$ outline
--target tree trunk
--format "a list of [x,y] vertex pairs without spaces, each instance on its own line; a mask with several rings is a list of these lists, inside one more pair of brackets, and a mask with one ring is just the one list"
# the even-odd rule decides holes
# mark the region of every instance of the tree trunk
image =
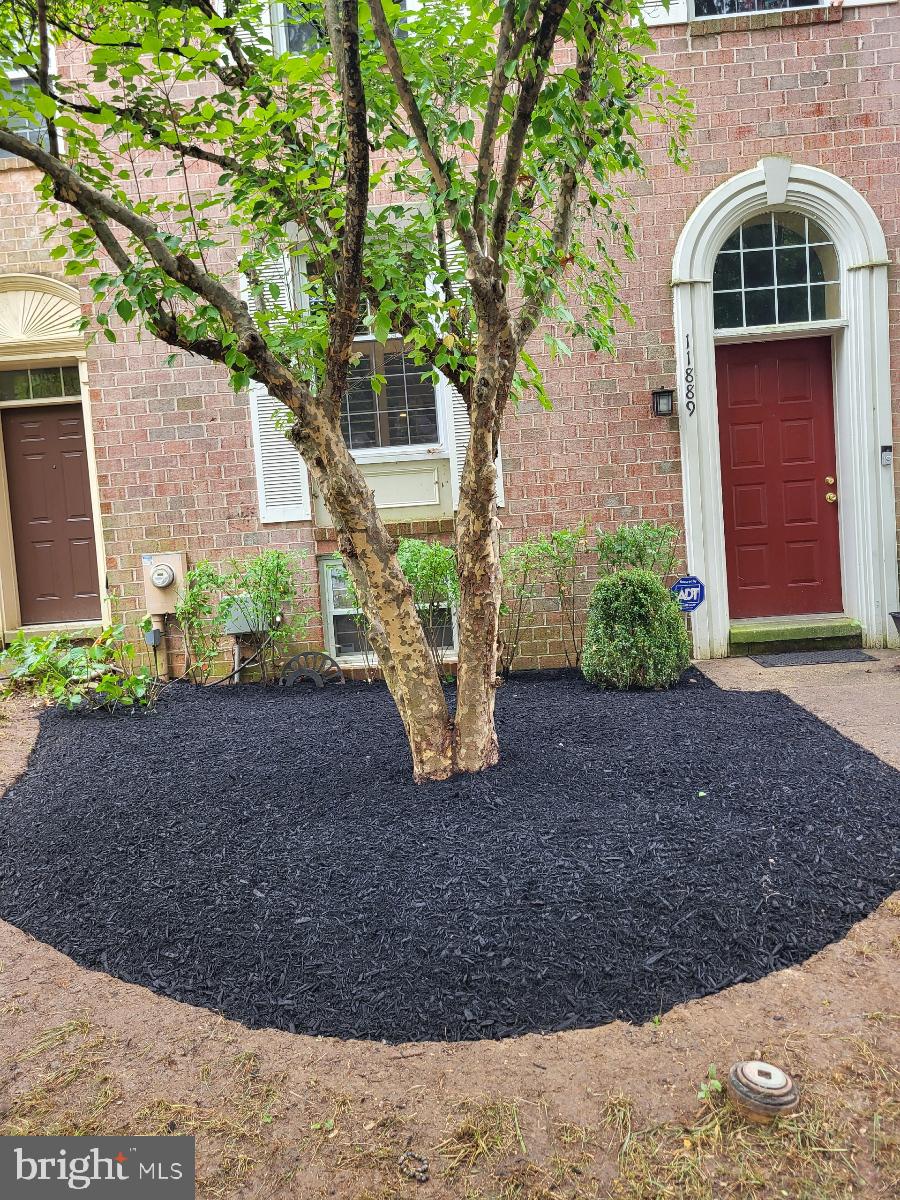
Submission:
[[302,426],[295,426],[291,435],[307,462],[338,531],[340,548],[351,575],[369,628],[369,638],[406,730],[413,761],[414,775],[417,781],[446,779],[454,770],[452,726],[443,689],[413,597],[412,590],[396,559],[396,543],[385,527],[368,484],[345,444],[339,428],[314,408]]
[[461,481],[456,524],[457,559],[460,584],[459,649],[455,727],[455,764],[458,771],[479,771],[497,763],[500,755],[494,720],[498,656],[498,636],[501,589],[498,523],[496,509],[496,476],[495,453],[500,394],[508,387],[507,365],[496,353],[501,334],[495,329],[479,329],[479,345],[486,348],[479,353],[470,409],[470,442]]

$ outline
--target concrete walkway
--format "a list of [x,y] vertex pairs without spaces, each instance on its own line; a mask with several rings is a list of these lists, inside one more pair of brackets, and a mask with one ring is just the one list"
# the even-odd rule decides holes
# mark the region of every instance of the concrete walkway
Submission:
[[699,664],[701,670],[721,688],[740,690],[778,690],[896,768],[900,770],[900,652],[893,650],[866,650],[875,661],[870,662],[770,668],[760,666],[749,658],[738,657]]

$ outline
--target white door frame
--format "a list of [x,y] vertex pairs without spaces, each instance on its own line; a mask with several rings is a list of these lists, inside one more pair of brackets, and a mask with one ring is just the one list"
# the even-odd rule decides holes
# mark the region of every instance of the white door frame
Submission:
[[861,623],[865,646],[898,645],[889,612],[899,609],[894,475],[890,466],[881,466],[881,448],[892,444],[891,399],[889,375],[887,249],[879,221],[865,198],[842,179],[822,169],[792,163],[788,158],[768,158],[717,187],[700,202],[681,232],[673,263],[676,356],[679,386],[679,420],[688,569],[706,583],[706,602],[692,614],[694,653],[700,659],[723,657],[728,653],[729,621],[715,365],[712,283],[714,260],[725,239],[744,221],[762,212],[781,208],[803,213],[816,220],[833,239],[839,263],[841,321],[766,331],[767,336],[832,334],[842,582],[845,613]]
[[[0,275],[0,370],[78,364],[81,390],[80,401],[83,420],[98,574],[101,613],[98,619],[54,624],[52,628],[87,629],[111,623],[111,601],[106,585],[106,558],[84,339],[76,327],[81,312],[77,290],[63,282],[35,274]],[[0,429],[0,645],[22,627],[16,571],[12,522],[2,434]],[[67,396],[47,401],[0,402],[0,409],[23,407],[44,407],[56,404],[79,404],[79,396]],[[44,297],[48,306],[40,308]]]

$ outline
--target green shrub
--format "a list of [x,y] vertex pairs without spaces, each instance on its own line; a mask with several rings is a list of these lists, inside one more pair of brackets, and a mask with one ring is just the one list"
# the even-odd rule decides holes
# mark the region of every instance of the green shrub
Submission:
[[595,586],[589,606],[582,663],[583,674],[590,682],[615,689],[672,687],[690,662],[690,642],[678,603],[651,569],[629,568],[604,576]]
[[281,663],[294,646],[305,641],[314,612],[308,602],[309,584],[303,572],[304,551],[291,553],[278,549],[266,549],[244,560],[231,559],[229,573],[220,581],[223,595],[218,614],[225,622],[242,619],[251,630],[244,635],[252,653],[246,662],[257,665],[263,684],[275,681]]
[[586,526],[583,522],[575,528],[562,528],[537,537],[535,544],[542,563],[540,570],[558,601],[561,618],[563,647],[568,665],[576,668],[580,665],[583,642],[583,632],[578,617],[579,585],[584,583],[585,572],[580,557],[586,538]]
[[599,575],[632,568],[639,568],[652,571],[663,579],[673,573],[676,560],[675,548],[678,540],[678,530],[670,524],[657,525],[647,521],[631,526],[624,525],[611,532],[597,531],[596,548]]
[[245,559],[231,559],[226,574],[204,559],[188,571],[174,610],[174,617],[183,637],[185,662],[184,676],[197,684],[206,684],[221,661],[225,629],[230,620],[244,625],[248,631],[242,635],[252,651],[245,665],[257,667],[263,684],[276,679],[280,663],[296,645],[305,641],[314,611],[308,602],[309,584],[303,572],[303,552],[290,553],[279,549],[267,549]]
[[545,565],[544,547],[537,539],[532,538],[511,544],[501,553],[502,596],[500,609],[498,667],[503,678],[507,679],[517,658],[524,631],[533,624],[535,617],[535,603],[543,588],[542,572]]
[[186,573],[183,587],[176,601],[174,617],[181,631],[184,644],[185,676],[195,683],[206,683],[220,653],[226,615],[218,607],[216,597],[224,582],[223,577],[208,560],[200,560]]

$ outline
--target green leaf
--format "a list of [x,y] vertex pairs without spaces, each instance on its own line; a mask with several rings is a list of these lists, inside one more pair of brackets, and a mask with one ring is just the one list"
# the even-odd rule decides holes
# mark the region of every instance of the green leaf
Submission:
[[46,118],[52,120],[56,114],[57,108],[56,101],[51,97],[39,91],[34,97],[34,106],[41,115]]

